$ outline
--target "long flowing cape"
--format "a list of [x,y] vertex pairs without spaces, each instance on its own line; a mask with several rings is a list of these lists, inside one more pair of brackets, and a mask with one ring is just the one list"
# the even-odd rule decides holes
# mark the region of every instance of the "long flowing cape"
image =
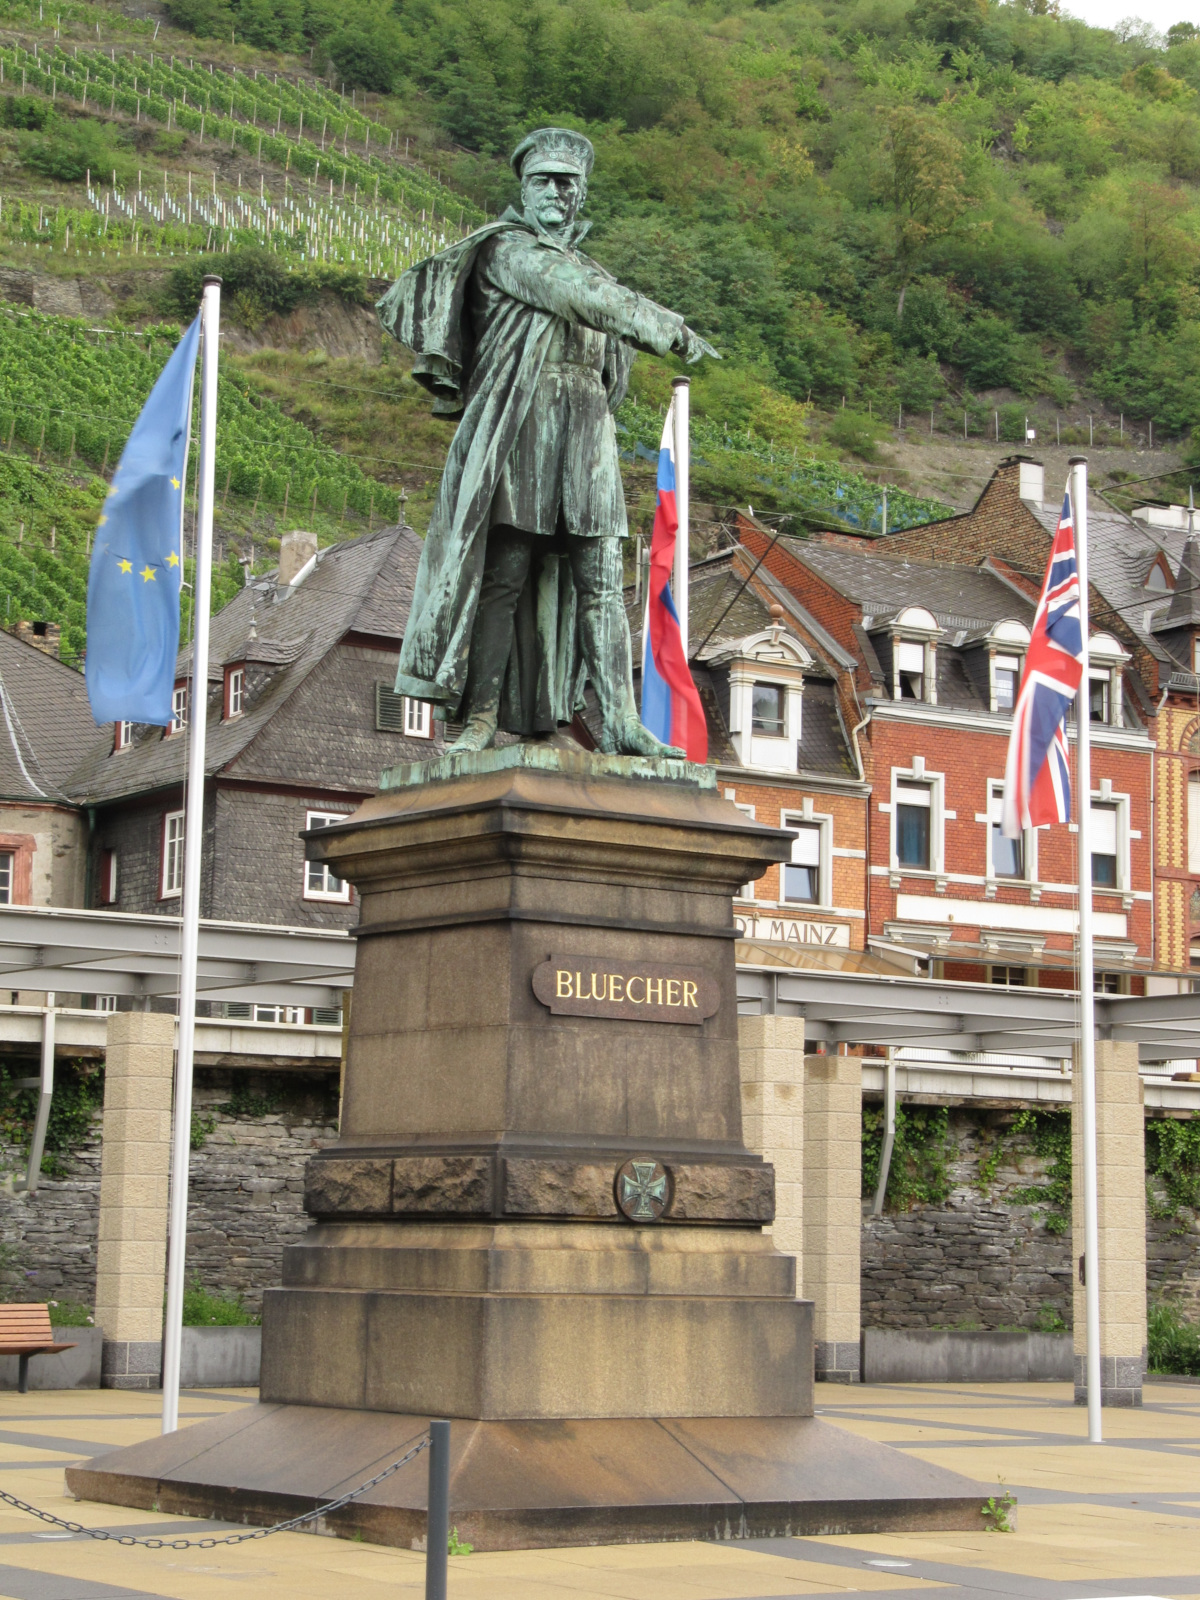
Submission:
[[[495,234],[528,226],[511,214],[406,271],[377,305],[383,327],[415,353],[413,376],[434,394],[434,412],[463,415],[450,449],[422,552],[396,680],[397,692],[444,705],[452,719],[460,709],[466,682],[468,656],[484,566],[490,507],[502,472],[526,416],[551,342],[555,317],[518,301],[509,300],[475,344],[466,297],[479,249]],[[536,555],[516,612],[514,645],[501,695],[500,725],[508,731],[523,734],[550,732],[570,719],[582,703],[583,671],[578,642],[575,591],[568,557],[550,549]]]

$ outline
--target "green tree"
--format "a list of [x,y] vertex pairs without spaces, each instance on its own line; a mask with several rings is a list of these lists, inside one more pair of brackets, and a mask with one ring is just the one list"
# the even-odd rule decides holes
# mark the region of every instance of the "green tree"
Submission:
[[953,230],[965,206],[962,149],[954,135],[934,117],[906,105],[893,110],[888,119],[884,148],[884,165],[879,182],[880,193],[891,208],[896,276],[898,281],[897,320],[902,320],[907,287],[930,245]]

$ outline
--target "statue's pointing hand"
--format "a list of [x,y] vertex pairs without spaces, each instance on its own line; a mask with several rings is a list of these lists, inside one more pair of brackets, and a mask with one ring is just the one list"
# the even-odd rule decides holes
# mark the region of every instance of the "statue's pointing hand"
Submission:
[[722,359],[719,352],[709,343],[685,325],[682,329],[679,338],[680,351],[688,364],[694,364],[706,356],[718,360]]

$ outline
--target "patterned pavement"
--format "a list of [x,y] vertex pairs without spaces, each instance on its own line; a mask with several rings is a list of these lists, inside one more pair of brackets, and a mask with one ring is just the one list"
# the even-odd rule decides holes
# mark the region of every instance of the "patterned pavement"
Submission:
[[[1088,1446],[1084,1416],[1065,1385],[969,1385],[819,1386],[817,1409],[828,1421],[1018,1496],[1015,1532],[941,1533],[765,1540],[734,1544],[666,1544],[480,1554],[451,1558],[449,1591],[453,1600],[786,1600],[794,1596],[869,1594],[877,1600],[927,1591],[941,1600],[1114,1600],[1200,1596],[1200,1387],[1157,1382],[1147,1386],[1143,1410],[1105,1412],[1106,1444]],[[224,1550],[146,1551],[64,1535],[0,1506],[0,1600],[226,1600],[249,1587],[270,1600],[335,1600],[423,1596],[424,1568],[420,1554],[294,1533]],[[157,1430],[159,1397],[107,1391],[17,1393],[0,1392],[0,1488],[67,1518],[114,1531],[195,1536],[224,1526],[72,1501],[65,1494],[62,1467],[73,1460],[145,1438]],[[222,1414],[255,1398],[251,1391],[189,1391],[181,1406],[183,1423]]]

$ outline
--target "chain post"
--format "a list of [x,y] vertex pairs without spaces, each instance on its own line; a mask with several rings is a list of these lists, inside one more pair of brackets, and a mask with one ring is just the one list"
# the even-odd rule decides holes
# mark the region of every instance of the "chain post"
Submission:
[[430,1422],[430,1444],[428,1477],[425,1600],[447,1600],[449,1517],[450,1422],[442,1420]]

